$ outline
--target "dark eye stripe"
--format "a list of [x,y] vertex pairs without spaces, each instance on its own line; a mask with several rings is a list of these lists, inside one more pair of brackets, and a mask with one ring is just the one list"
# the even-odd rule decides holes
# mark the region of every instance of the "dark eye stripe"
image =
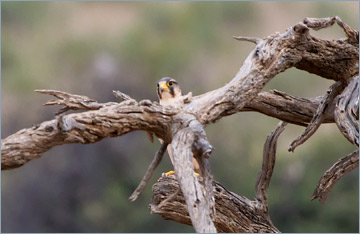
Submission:
[[170,92],[171,96],[174,97],[175,97],[174,89],[173,85],[172,87],[170,87],[169,91],[170,89]]

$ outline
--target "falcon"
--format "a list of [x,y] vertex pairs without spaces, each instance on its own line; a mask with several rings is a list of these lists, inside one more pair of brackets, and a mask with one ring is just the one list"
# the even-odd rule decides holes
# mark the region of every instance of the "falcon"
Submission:
[[[180,87],[175,79],[169,77],[165,77],[157,81],[157,93],[159,100],[160,105],[165,106],[174,106],[179,104],[182,100],[182,93]],[[196,159],[194,157],[193,159],[193,163],[194,169],[197,175],[197,177],[200,171],[200,167]],[[172,164],[174,165],[171,144],[168,144],[167,149],[168,154],[170,158]],[[175,173],[174,172],[174,171],[170,171],[164,174],[167,176]],[[163,142],[160,138],[159,141]]]

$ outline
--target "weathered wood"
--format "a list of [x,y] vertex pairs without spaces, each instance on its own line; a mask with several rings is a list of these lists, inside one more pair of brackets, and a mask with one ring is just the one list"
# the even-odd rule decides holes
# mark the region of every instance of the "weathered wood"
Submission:
[[146,172],[137,188],[135,190],[129,198],[130,201],[135,201],[144,189],[151,177],[154,171],[161,161],[166,150],[168,145],[167,143],[162,143],[162,144],[159,149],[156,153]]
[[288,151],[293,152],[294,152],[295,148],[300,145],[302,144],[312,136],[320,126],[322,123],[324,118],[324,114],[326,110],[333,102],[335,98],[344,88],[344,84],[340,81],[339,81],[332,85],[331,85],[330,89],[329,89],[318,107],[316,112],[313,117],[311,121],[307,126],[304,132],[290,144]]
[[335,116],[335,120],[338,127],[341,133],[353,144],[359,147],[359,87],[358,83],[360,78],[357,76],[352,79],[349,84],[344,90],[341,95],[339,95],[334,112]]
[[237,36],[233,36],[234,39],[241,41],[246,41],[251,42],[257,45],[258,44],[260,44],[261,40],[260,38],[250,37]]
[[325,202],[328,196],[328,195],[333,187],[344,175],[348,173],[354,169],[359,167],[359,150],[356,150],[348,155],[341,158],[331,167],[326,171],[319,181],[317,186],[311,198],[311,200],[313,200],[319,198],[320,203],[321,202]]
[[[216,203],[229,208],[221,209],[222,215],[214,211],[212,177],[208,160],[212,148],[207,140],[203,127],[224,117],[242,111],[256,111],[292,123],[304,126],[310,123],[311,129],[315,129],[322,123],[335,121],[346,138],[358,146],[358,112],[359,108],[357,87],[359,82],[351,78],[358,76],[359,58],[359,38],[358,31],[352,29],[337,17],[317,19],[308,18],[291,27],[284,33],[271,35],[263,39],[244,37],[236,37],[235,39],[248,41],[256,44],[255,49],[250,53],[233,79],[223,87],[195,97],[190,94],[184,96],[180,104],[174,107],[162,107],[158,103],[145,100],[138,102],[123,93],[113,93],[123,102],[119,103],[112,102],[101,104],[85,96],[75,95],[53,90],[38,90],[38,92],[55,96],[59,99],[50,101],[44,105],[64,105],[59,114],[71,109],[76,110],[86,110],[85,112],[62,115],[53,120],[44,122],[31,128],[21,130],[1,141],[2,170],[19,167],[31,160],[39,157],[54,146],[72,143],[93,143],[107,137],[116,137],[138,129],[153,133],[167,144],[171,143],[174,154],[174,167],[192,224],[197,232],[215,232],[215,225],[218,230],[260,232],[275,232],[279,231],[272,225],[263,204],[259,206],[259,201],[266,206],[266,189],[269,183],[275,156],[275,145],[269,148],[263,171],[257,184],[257,201],[251,201],[228,192],[227,199],[222,196],[221,186],[215,186],[219,191],[215,195]],[[325,96],[326,104],[320,104],[323,98],[308,99],[295,97],[278,91],[260,92],[265,85],[278,74],[292,67],[316,74],[324,78],[341,82],[347,86],[338,98],[336,106],[331,104],[331,100],[336,93],[331,93],[331,99]],[[317,29],[328,27],[335,22],[344,29],[347,40],[323,40],[310,35],[310,28]],[[201,179],[195,176],[191,162],[194,156],[199,163],[201,170]],[[275,142],[281,131],[281,125],[272,137]],[[238,215],[241,219],[242,224],[226,224],[229,228],[223,226],[227,223],[239,220]],[[163,203],[157,208],[163,211],[167,205]],[[177,198],[180,192],[175,192],[170,198]],[[186,216],[183,212],[176,220],[181,220]],[[302,139],[306,139],[312,134],[306,134]],[[247,225],[244,230],[241,225]]]
[[[217,232],[222,233],[278,233],[280,232],[268,219],[261,209],[256,206],[256,202],[229,191],[220,184],[214,181],[212,185],[214,196],[216,213],[215,213],[214,222]],[[152,203],[149,207],[151,213],[160,215],[165,219],[171,220],[188,225],[192,225],[183,195],[180,191],[178,182],[175,178],[175,176],[169,176],[167,177],[161,177],[153,186],[153,194]],[[163,203],[167,198],[171,198]]]
[[277,142],[278,138],[285,128],[287,124],[286,122],[280,122],[275,130],[268,136],[264,146],[263,152],[263,156],[262,169],[259,174],[255,186],[255,199],[259,204],[259,208],[263,209],[264,214],[268,215],[267,189],[268,189],[271,179],[275,164],[276,156],[276,150]]
[[[126,106],[131,106],[132,110],[138,108],[139,104],[135,100],[131,99],[122,103],[98,103],[95,105],[83,105],[89,98],[78,98],[83,96],[70,94],[58,91],[52,91],[79,97],[77,98],[71,98],[71,101],[64,101],[57,103],[53,101],[51,105],[59,104],[71,107],[76,110],[93,110],[93,108],[99,109],[107,106],[107,109],[88,113],[74,113],[70,115],[69,119],[87,119],[84,121],[95,125],[79,125],[80,129],[85,128],[87,132],[95,132],[90,129],[96,127],[96,132],[107,131],[96,135],[96,139],[76,141],[76,137],[84,137],[85,133],[79,136],[82,131],[67,131],[63,132],[58,122],[60,118],[38,124],[31,128],[21,130],[1,140],[2,148],[1,152],[2,156],[2,170],[17,168],[32,160],[42,156],[41,155],[55,146],[69,143],[93,143],[107,137],[115,137],[122,134],[123,128],[127,119],[132,121],[133,116],[137,116],[139,121],[143,120],[148,121],[152,124],[171,122],[171,117],[177,114],[178,110],[174,109],[161,107],[155,102],[148,106],[141,107],[133,113],[126,111]],[[262,92],[243,108],[235,111],[256,111],[287,122],[304,126],[310,121],[320,103],[321,97],[311,99],[296,97],[277,90],[272,90],[268,92]],[[324,123],[334,123],[333,109],[336,107],[331,107],[325,112]],[[163,136],[164,129],[157,133]],[[144,130],[148,124],[137,123],[144,126]],[[123,124],[111,124],[109,123],[123,122]],[[117,114],[111,114],[112,110],[118,112]],[[100,127],[102,123],[107,127],[105,128]],[[46,90],[46,94],[50,94],[50,90]],[[67,115],[61,117],[67,119]],[[68,140],[73,138],[72,142]],[[117,109],[121,110],[119,113]]]
[[[212,183],[212,180],[204,180],[202,185],[199,181],[196,175],[195,176],[192,159],[194,157],[193,152],[198,150],[196,148],[202,136],[198,134],[198,132],[195,128],[201,126],[199,123],[195,123],[196,127],[191,126],[180,130],[174,137],[172,147],[174,166],[176,178],[179,183],[180,187],[185,199],[189,215],[193,226],[196,232],[203,233],[215,233],[216,230],[212,219],[214,215],[213,212],[212,191],[207,190],[207,183]],[[206,148],[202,146],[199,150],[203,153],[212,148],[209,144]],[[202,173],[207,172],[206,171],[201,170],[203,179],[212,175]]]
[[[271,90],[267,92],[261,92],[249,103],[243,108],[238,111],[255,111],[281,120],[290,123],[302,126],[307,126],[310,122],[314,115],[323,97],[309,98],[298,97],[276,90]],[[324,118],[322,123],[334,123],[334,113],[335,103],[333,103],[324,111],[326,112],[322,114]]]
[[359,31],[353,29],[348,25],[341,20],[338,16],[333,16],[335,17],[319,18],[305,18],[303,22],[310,28],[315,29],[313,30],[318,30],[332,26],[335,22],[344,30],[345,34],[347,37],[347,42],[355,45],[359,44]]
[[56,114],[57,115],[61,114],[69,110],[97,110],[105,106],[111,105],[117,103],[99,103],[95,100],[89,98],[89,97],[81,95],[70,94],[70,93],[54,90],[35,90],[35,92],[54,96],[59,99],[47,101],[44,105],[44,106],[53,105],[63,105],[64,107],[59,110]]
[[40,157],[44,153],[53,147],[64,144],[79,143],[83,144],[96,142],[104,138],[120,136],[129,132],[137,130],[144,130],[152,132],[164,139],[170,139],[169,132],[172,115],[178,113],[173,109],[169,108],[165,108],[156,103],[149,106],[142,106],[134,100],[129,100],[115,105],[105,106],[98,110],[94,110],[80,113],[76,113],[60,116],[53,120],[44,122],[31,128],[21,130],[9,136],[1,141],[1,162],[2,170],[17,168],[34,159]]
[[253,100],[261,90],[273,77],[289,68],[294,67],[316,74],[324,78],[347,83],[351,77],[358,75],[358,63],[359,57],[358,46],[339,40],[328,41],[317,38],[310,35],[308,27],[302,23],[298,23],[282,34],[275,34],[263,39],[258,43],[253,51],[249,54],[236,76],[226,85],[216,90],[194,97],[188,105],[184,106],[184,110],[193,112],[201,123],[206,125],[215,122],[224,116],[230,115],[238,111]]
[[[262,168],[258,177],[255,188],[255,200],[253,201],[228,191],[219,184],[214,181],[211,185],[211,189],[214,193],[215,204],[214,221],[215,226],[218,232],[279,232],[272,223],[269,216],[266,191],[270,183],[271,178],[275,163],[277,139],[284,130],[287,123],[281,121],[277,127],[268,137],[264,145],[263,160]],[[183,193],[179,193],[178,183],[171,178],[166,178],[162,177],[153,187],[153,201],[150,207],[152,213],[160,214],[163,218],[194,226],[201,222],[199,218],[195,219],[198,223],[194,224],[194,218],[190,219],[194,212],[186,212],[190,210],[183,207],[186,203],[188,207],[194,203],[186,201],[187,193],[196,194],[200,193],[196,191],[198,186],[195,182],[195,190],[192,188],[182,188],[181,186],[190,183],[185,180],[191,179],[195,179],[195,177],[182,178],[185,173],[194,174],[191,170],[191,156],[185,157],[186,153],[182,153],[183,157],[184,163],[177,165],[187,165],[187,168],[181,168],[184,174],[177,174],[177,182],[178,180]],[[190,135],[184,134],[184,138],[180,142],[193,140]],[[189,134],[193,132],[189,130]]]

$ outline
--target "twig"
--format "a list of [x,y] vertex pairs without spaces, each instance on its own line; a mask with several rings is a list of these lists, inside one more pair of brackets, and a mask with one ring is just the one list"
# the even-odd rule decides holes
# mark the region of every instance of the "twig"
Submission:
[[357,150],[340,159],[331,167],[326,171],[319,181],[317,186],[311,198],[311,200],[313,200],[319,198],[319,201],[323,203],[324,202],[326,201],[328,195],[332,188],[337,182],[343,176],[359,166],[359,150]]
[[278,138],[285,128],[288,123],[280,121],[278,124],[276,129],[268,136],[266,141],[264,145],[263,156],[262,169],[259,174],[256,182],[255,189],[256,194],[255,195],[256,200],[260,203],[262,209],[267,213],[268,208],[267,195],[267,189],[270,183],[276,159],[276,150],[277,142]]
[[153,160],[152,161],[148,168],[139,185],[138,186],[129,198],[130,201],[135,201],[144,189],[147,183],[150,179],[154,171],[161,161],[166,150],[168,143],[163,143],[160,148],[156,153]]
[[114,96],[120,100],[120,102],[128,100],[132,100],[132,98],[128,95],[117,90],[113,90],[113,92]]
[[331,104],[335,98],[344,88],[344,86],[342,82],[339,81],[330,86],[330,87],[323,99],[323,100],[318,107],[311,121],[308,125],[303,133],[296,139],[291,143],[289,148],[288,151],[293,152],[297,146],[301,145],[313,135],[322,123],[324,118],[324,114],[326,110]]
[[105,106],[116,104],[117,103],[99,103],[96,101],[86,96],[72,94],[65,92],[54,90],[35,90],[35,92],[54,96],[59,99],[57,100],[50,100],[43,104],[44,106],[53,105],[61,105],[66,106],[62,108],[55,114],[57,115],[61,114],[71,109],[72,110],[97,110]]
[[235,36],[234,36],[232,37],[235,39],[241,41],[246,41],[251,42],[255,44],[259,44],[262,40],[260,38],[252,37]]

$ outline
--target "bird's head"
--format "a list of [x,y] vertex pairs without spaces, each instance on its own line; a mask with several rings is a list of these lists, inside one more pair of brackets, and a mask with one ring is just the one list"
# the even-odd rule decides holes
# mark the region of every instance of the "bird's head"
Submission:
[[172,78],[168,77],[165,77],[157,81],[157,93],[159,98],[160,104],[166,104],[170,101],[175,99],[181,96],[182,95],[181,90],[176,80]]

